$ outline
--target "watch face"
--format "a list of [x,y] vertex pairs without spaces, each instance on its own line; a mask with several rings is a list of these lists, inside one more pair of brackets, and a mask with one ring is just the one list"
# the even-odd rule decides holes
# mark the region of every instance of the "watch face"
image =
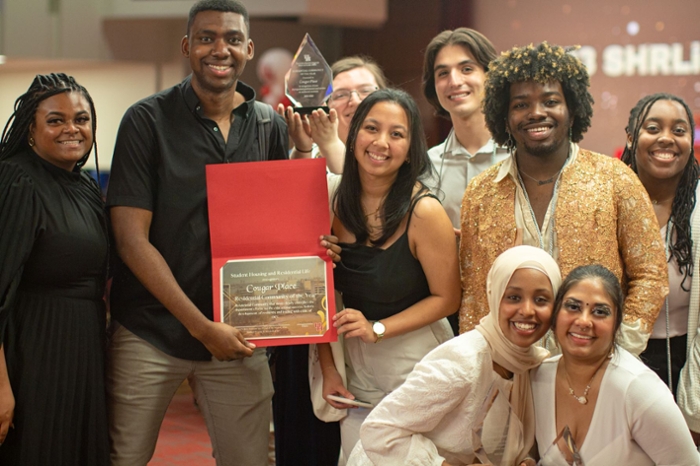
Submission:
[[385,332],[385,328],[384,324],[378,321],[374,323],[372,327],[373,331],[378,335],[383,335]]

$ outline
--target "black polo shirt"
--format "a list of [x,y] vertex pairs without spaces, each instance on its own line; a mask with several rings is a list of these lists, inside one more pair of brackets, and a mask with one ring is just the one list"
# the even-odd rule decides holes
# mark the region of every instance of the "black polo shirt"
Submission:
[[[210,241],[208,223],[205,171],[206,164],[253,161],[259,159],[257,118],[254,109],[255,92],[252,88],[239,81],[236,89],[247,100],[233,111],[235,117],[226,143],[216,123],[203,115],[188,76],[182,83],[140,101],[128,109],[122,120],[117,137],[107,196],[107,205],[137,207],[153,212],[149,239],[165,259],[181,288],[207,318],[213,318]],[[140,337],[166,353],[179,358],[191,360],[210,360],[211,355],[161,303],[149,293],[124,264],[117,261],[110,298],[112,318]],[[268,148],[268,160],[288,158],[286,122],[275,113]],[[241,228],[245,228],[247,219],[241,219]],[[275,188],[261,185],[260,190]]]

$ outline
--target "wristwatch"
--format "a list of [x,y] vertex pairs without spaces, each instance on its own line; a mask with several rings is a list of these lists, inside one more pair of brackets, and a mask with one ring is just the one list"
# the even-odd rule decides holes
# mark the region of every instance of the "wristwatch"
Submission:
[[379,343],[382,339],[384,337],[385,331],[386,329],[384,324],[380,321],[374,321],[372,324],[372,328],[373,332],[376,337],[376,339],[375,343]]

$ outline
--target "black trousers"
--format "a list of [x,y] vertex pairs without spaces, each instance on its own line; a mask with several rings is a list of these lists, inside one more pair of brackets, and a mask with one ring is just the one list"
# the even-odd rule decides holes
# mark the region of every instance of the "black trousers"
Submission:
[[[668,385],[668,375],[667,344],[666,339],[650,339],[646,349],[640,356],[643,362],[651,369]],[[687,335],[683,335],[670,338],[671,360],[671,368],[674,396],[676,396],[680,372],[686,361],[686,355]]]
[[311,405],[308,375],[308,345],[293,345],[295,346],[277,347],[272,349],[273,372],[275,391],[273,398],[273,416],[275,427],[275,442],[276,466],[336,466],[341,448],[339,422],[326,423],[316,418]]

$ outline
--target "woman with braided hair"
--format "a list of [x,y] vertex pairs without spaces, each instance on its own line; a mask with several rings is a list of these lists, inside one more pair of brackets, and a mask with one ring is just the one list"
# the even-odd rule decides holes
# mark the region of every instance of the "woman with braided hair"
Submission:
[[103,299],[108,255],[108,237],[102,199],[97,184],[81,170],[95,145],[96,117],[93,102],[86,89],[66,74],[36,75],[27,92],[18,98],[0,141],[0,259],[0,444],[0,465],[107,465],[109,458],[103,360],[105,315]]
[[700,440],[700,395],[700,339],[698,325],[700,281],[697,276],[700,241],[700,215],[695,211],[700,167],[694,155],[694,121],[692,112],[683,100],[673,95],[658,93],[643,97],[631,111],[627,128],[627,143],[622,158],[638,175],[651,198],[664,242],[668,266],[670,292],[655,324],[646,350],[641,355],[642,359],[674,392],[696,442]]

